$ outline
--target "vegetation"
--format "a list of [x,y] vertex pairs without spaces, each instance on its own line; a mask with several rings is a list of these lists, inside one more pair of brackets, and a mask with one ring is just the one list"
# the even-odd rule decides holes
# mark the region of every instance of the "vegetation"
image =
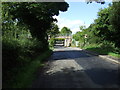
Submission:
[[[51,52],[50,48],[53,47],[54,43],[59,40],[63,41],[65,39],[55,39],[55,36],[60,33],[60,34],[68,36],[72,34],[71,30],[69,28],[65,27],[62,28],[61,32],[59,32],[59,28],[58,27],[54,22],[58,20],[53,18],[54,15],[58,16],[59,15],[59,11],[67,11],[67,10],[69,6],[66,2],[33,2],[2,2],[2,60],[3,78],[2,76],[3,83],[2,81],[3,88],[19,88],[17,87],[23,88],[28,87],[31,82],[34,78],[31,78],[35,75],[34,74],[38,67],[42,65],[42,60],[45,60],[51,53]],[[80,27],[80,31],[73,35],[73,38],[77,41],[79,41],[79,46],[82,48],[89,50],[95,51],[101,54],[106,54],[118,57],[120,57],[120,33],[120,29],[119,31],[120,25],[120,2],[112,2],[114,3],[107,8],[103,9],[101,9],[98,13],[98,17],[87,29],[83,26]],[[51,38],[48,42],[48,36],[52,37]]]
[[31,86],[29,85],[31,85],[33,80],[35,79],[36,75],[36,73],[37,69],[42,67],[43,65],[44,67],[43,60],[45,60],[51,55],[52,51],[50,50],[48,51],[47,51],[43,53],[40,55],[39,55],[35,58],[33,59],[35,60],[33,60],[29,63],[23,67],[19,68],[17,68],[17,72],[16,74],[14,69],[14,74],[8,82],[5,82],[5,84],[3,84],[3,88],[6,88],[7,85],[7,88],[30,88]]
[[[40,3],[36,2],[38,3],[26,2],[27,3],[22,2],[18,3],[17,2],[15,3],[3,3],[4,10],[9,9],[9,10],[8,14],[12,15],[11,18],[13,20],[17,20],[18,23],[27,25],[31,33],[32,37],[36,38],[43,43],[44,43],[43,48],[43,52],[44,50],[44,49],[48,50],[47,46],[48,48],[48,43],[47,39],[48,39],[47,33],[46,33],[49,29],[51,25],[54,21],[58,21],[52,17],[55,15],[59,15],[59,11],[66,11],[68,7],[68,4],[65,2],[58,2],[60,3],[54,2],[45,3],[43,2]],[[3,13],[3,15],[7,15],[5,14]]]
[[60,32],[61,36],[62,35],[68,36],[72,34],[72,32],[69,28],[65,27],[63,27]]
[[[120,51],[120,43],[119,45],[120,39],[117,37],[120,37],[120,29],[119,31],[120,25],[120,21],[119,23],[120,17],[120,2],[113,2],[113,3],[111,6],[110,4],[108,8],[101,9],[99,10],[97,19],[94,20],[94,24],[93,22],[88,28],[81,28],[85,26],[80,27],[80,30],[82,30],[73,35],[74,40],[79,41],[79,45],[80,47],[85,49],[94,51],[99,53],[100,54],[112,55],[113,56],[119,57]],[[117,18],[117,19],[115,18],[116,16]]]
[[[38,66],[40,66],[41,62],[41,60],[45,59],[50,54],[49,50],[48,39],[48,35],[47,33],[53,30],[52,23],[54,23],[56,21],[58,21],[51,16],[58,15],[59,15],[59,11],[67,11],[68,5],[66,2],[53,3],[53,2],[46,3],[40,2],[42,3],[24,2],[2,2],[2,58],[3,66],[2,64],[3,74],[2,72],[3,76],[3,88],[9,88],[13,87],[17,88],[18,87],[23,88],[32,80],[32,76]],[[36,60],[35,58],[38,57],[38,56],[40,57]],[[57,28],[57,26],[54,27]]]
[[63,38],[51,38],[49,41],[50,47],[53,48],[56,42],[59,41],[65,41],[65,39]]
[[55,36],[69,36],[73,33],[72,32],[69,28],[65,27],[62,28],[60,32],[59,29],[57,25],[55,24],[53,24],[53,28],[51,32],[50,30],[50,34],[48,31],[48,35],[52,36],[49,41],[50,48],[51,46],[53,48],[56,42],[59,41],[64,41],[66,39],[62,38],[55,38]]
[[54,48],[55,41],[55,37],[60,33],[59,30],[58,25],[54,23],[51,23],[51,30],[48,30],[47,33],[49,37],[49,44],[50,48]]
[[51,27],[50,30],[47,31],[47,33],[50,38],[54,37],[58,34],[60,33],[58,25],[54,23],[51,23]]
[[105,2],[105,0],[86,0],[88,5],[88,3],[92,3],[94,1],[98,3],[104,4]]

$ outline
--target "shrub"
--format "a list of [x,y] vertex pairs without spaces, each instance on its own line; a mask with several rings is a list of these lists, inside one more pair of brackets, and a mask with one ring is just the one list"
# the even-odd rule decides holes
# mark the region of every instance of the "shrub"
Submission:
[[52,47],[54,46],[55,42],[55,38],[51,38],[49,41],[49,46]]
[[34,57],[37,57],[35,56],[41,53],[43,53],[42,50],[43,49],[42,46],[43,46],[41,42],[36,39],[28,39],[24,38],[23,40],[16,39],[13,37],[11,38],[3,36],[2,39],[2,61],[3,65],[2,63],[3,73],[3,84],[6,84],[8,81],[13,79],[18,72],[21,67],[25,67],[24,66],[29,64]]

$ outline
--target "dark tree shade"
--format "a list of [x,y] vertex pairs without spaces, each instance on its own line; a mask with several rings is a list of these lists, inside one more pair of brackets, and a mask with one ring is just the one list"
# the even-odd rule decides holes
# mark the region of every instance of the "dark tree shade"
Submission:
[[46,31],[49,29],[52,22],[56,21],[57,20],[52,17],[55,15],[59,15],[59,11],[67,11],[67,8],[70,6],[65,2],[35,2],[37,3],[33,2],[18,2],[20,3],[16,2],[15,3],[13,2],[6,2],[2,3],[3,6],[7,6],[9,9],[9,13],[14,17],[12,18],[13,20],[17,19],[18,21],[19,22],[25,24],[30,28],[30,33],[31,31],[32,36],[37,38],[44,43],[46,44],[44,45],[48,45],[47,42],[47,35]]

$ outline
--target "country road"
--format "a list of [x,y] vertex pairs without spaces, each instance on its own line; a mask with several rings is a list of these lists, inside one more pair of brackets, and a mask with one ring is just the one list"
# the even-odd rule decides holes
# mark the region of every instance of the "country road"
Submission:
[[83,51],[77,48],[67,47],[68,48],[62,47],[56,47],[53,53],[49,59],[46,64],[42,69],[38,70],[37,77],[37,79],[33,82],[32,87],[33,88],[118,88],[120,84],[119,80],[120,78],[118,77],[120,74],[118,71],[118,64],[115,63],[108,60],[106,60],[102,59],[97,56],[90,55]]

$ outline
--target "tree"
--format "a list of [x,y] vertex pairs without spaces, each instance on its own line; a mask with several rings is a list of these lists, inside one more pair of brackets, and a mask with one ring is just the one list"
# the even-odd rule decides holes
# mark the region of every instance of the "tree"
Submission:
[[81,38],[85,35],[81,34],[83,33],[79,31],[77,32],[73,35],[73,39],[75,39],[75,41],[79,41],[83,39]]
[[112,8],[110,12],[111,13],[110,16],[110,21],[111,27],[110,28],[111,32],[111,36],[110,40],[115,43],[115,46],[120,48],[120,2],[113,2],[113,4],[111,8]]
[[80,26],[80,30],[83,30],[87,27],[84,26]]
[[63,35],[67,35],[68,36],[72,34],[72,32],[69,28],[65,27],[62,28],[60,33]]
[[101,37],[99,37],[96,35],[97,31],[95,28],[96,24],[94,23],[92,23],[89,27],[84,30],[84,34],[87,34],[87,41],[89,44],[93,43],[91,44],[97,43],[101,43],[102,40]]
[[[2,4],[4,8],[6,5],[9,10],[8,14],[12,15],[12,19],[13,21],[17,19],[18,22],[22,24],[26,24],[29,27],[32,37],[35,37],[36,38],[43,43],[44,43],[44,47],[49,47],[48,46],[47,30],[50,28],[52,22],[57,21],[57,20],[52,17],[55,15],[59,15],[59,11],[67,11],[67,8],[70,6],[65,2],[45,2],[47,3],[43,2],[33,2],[35,3],[31,2],[3,2]],[[48,48],[44,48],[46,49]]]
[[104,40],[109,40],[111,35],[110,28],[109,30],[110,25],[110,21],[109,23],[110,18],[109,18],[111,7],[107,7],[109,8],[100,9],[100,11],[98,13],[98,18],[94,20],[94,25],[95,23],[94,28],[94,34],[99,37],[100,37]]
[[49,37],[53,37],[60,33],[59,30],[58,25],[54,23],[51,23],[51,27],[48,31],[47,29],[47,34],[51,36]]
[[87,4],[90,3],[92,3],[94,1],[98,3],[104,4],[105,2],[105,0],[86,0]]
[[119,36],[120,30],[119,31],[120,26],[120,21],[119,23],[120,19],[120,2],[113,2],[113,5],[109,5],[109,6],[108,8],[100,9],[100,11],[98,13],[98,17],[94,22],[95,25],[93,27],[94,35],[95,35],[102,39],[103,40],[110,41],[108,42],[112,42],[116,45],[115,46],[120,48],[120,43],[119,45],[120,39],[119,40],[120,34]]

